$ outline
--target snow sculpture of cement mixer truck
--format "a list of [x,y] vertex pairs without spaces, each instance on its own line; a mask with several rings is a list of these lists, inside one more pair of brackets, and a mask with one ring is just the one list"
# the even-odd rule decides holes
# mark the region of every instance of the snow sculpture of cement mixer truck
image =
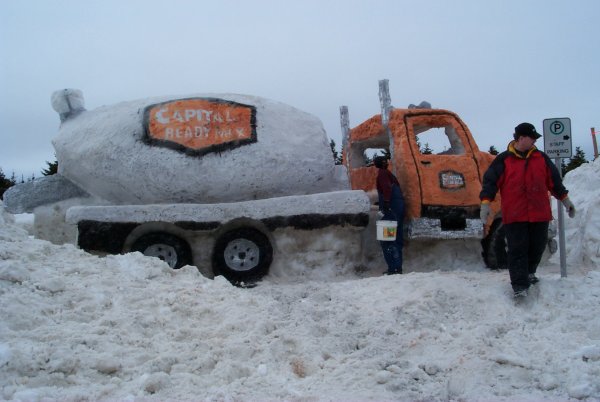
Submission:
[[[5,193],[5,208],[12,213],[35,212],[35,236],[59,243],[71,242],[90,252],[115,254],[134,251],[161,258],[173,268],[194,264],[206,276],[222,275],[234,282],[254,281],[271,272],[307,271],[332,266],[341,271],[378,264],[375,237],[376,207],[372,206],[375,168],[365,165],[364,151],[369,148],[383,148],[391,153],[391,169],[399,179],[407,198],[407,236],[414,239],[482,238],[483,228],[478,216],[480,181],[493,156],[479,151],[468,128],[454,113],[425,106],[402,109],[382,108],[383,112],[350,131],[345,107],[342,111],[344,167],[335,165],[322,123],[315,117],[287,105],[259,97],[231,94],[204,94],[178,98],[166,97],[133,101],[86,111],[81,91],[69,89],[54,92],[51,103],[62,119],[58,136],[53,140],[59,167],[58,174],[13,187]],[[497,214],[483,242],[485,262],[494,269],[502,264],[503,242]],[[440,155],[419,153],[418,135],[432,128],[441,128],[451,146]]]

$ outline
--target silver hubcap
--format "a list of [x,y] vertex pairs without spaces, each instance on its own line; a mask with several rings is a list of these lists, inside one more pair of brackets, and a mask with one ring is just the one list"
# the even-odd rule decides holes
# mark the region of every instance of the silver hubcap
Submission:
[[156,257],[164,261],[172,268],[174,268],[177,262],[177,253],[175,249],[171,246],[166,244],[153,244],[145,249],[143,254],[147,256]]
[[259,262],[259,248],[255,243],[246,239],[235,239],[228,244],[224,252],[225,262],[230,269],[237,271],[246,271],[255,268]]

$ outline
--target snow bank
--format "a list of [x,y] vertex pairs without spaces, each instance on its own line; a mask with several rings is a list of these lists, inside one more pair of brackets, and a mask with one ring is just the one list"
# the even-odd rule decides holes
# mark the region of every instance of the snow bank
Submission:
[[[569,197],[577,208],[576,218],[570,219],[565,212],[565,223],[567,243],[567,262],[571,265],[600,265],[600,158],[595,161],[584,164],[574,170],[567,173],[564,178],[564,183],[569,191]],[[554,215],[556,218],[556,202],[553,202]],[[554,262],[558,263],[558,253],[553,258]]]
[[407,275],[384,277],[352,272],[327,278],[325,269],[320,281],[268,277],[254,289],[238,289],[222,278],[207,279],[190,266],[174,272],[163,262],[137,254],[97,258],[68,245],[58,246],[31,238],[4,213],[0,213],[0,392],[0,400],[125,400],[136,401],[181,400],[389,400],[600,401],[600,273],[597,250],[600,218],[594,214],[598,162],[569,173],[565,181],[583,219],[567,220],[570,276],[561,279],[557,264],[542,265],[538,272],[541,280],[524,304],[513,303],[507,271],[489,272],[478,259],[479,249],[475,243],[440,244],[415,251],[414,244],[407,244]]
[[12,214],[6,212],[4,208],[4,205],[2,200],[0,200],[0,226],[5,226],[16,223],[15,222],[15,220]]

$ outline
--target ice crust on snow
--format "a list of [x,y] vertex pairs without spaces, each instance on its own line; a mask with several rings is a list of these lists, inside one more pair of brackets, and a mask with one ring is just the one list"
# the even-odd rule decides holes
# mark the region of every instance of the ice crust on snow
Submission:
[[[342,277],[336,269],[323,269],[318,280],[307,280],[300,271],[287,277],[269,276],[254,289],[238,289],[221,277],[209,280],[191,266],[172,271],[165,263],[137,253],[99,258],[69,245],[57,246],[31,237],[3,210],[0,218],[0,400],[317,400],[389,400],[600,401],[600,346],[600,217],[592,212],[600,202],[597,196],[600,162],[595,161],[568,173],[564,181],[579,212],[575,219],[566,219],[568,277],[561,278],[556,256],[539,268],[537,291],[521,305],[513,304],[507,271],[487,271],[480,260],[478,242],[457,241],[406,244],[406,275],[382,277],[380,272],[347,272]],[[332,239],[322,239],[322,248],[337,248]]]

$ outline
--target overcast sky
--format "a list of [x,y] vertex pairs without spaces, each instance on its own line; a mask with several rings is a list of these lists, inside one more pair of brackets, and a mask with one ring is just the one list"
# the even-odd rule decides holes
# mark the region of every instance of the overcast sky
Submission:
[[165,1],[143,0],[0,0],[0,166],[6,175],[39,176],[47,161],[55,160],[51,140],[58,131],[59,119],[50,104],[50,95],[56,89],[77,88],[83,91],[87,110],[128,100],[164,95],[185,95],[210,92],[238,93],[261,96],[287,103],[321,118],[328,136],[340,144],[339,105],[348,105],[351,127],[379,112],[378,79],[389,78],[392,102],[397,108],[427,100],[435,107],[456,111],[472,131],[481,149],[487,150],[491,144],[503,150],[519,122],[530,121],[541,131],[544,118],[569,117],[572,123],[573,147],[581,146],[589,160],[593,155],[590,127],[600,128],[600,0],[456,0],[450,1],[358,0],[251,0],[177,0]]

